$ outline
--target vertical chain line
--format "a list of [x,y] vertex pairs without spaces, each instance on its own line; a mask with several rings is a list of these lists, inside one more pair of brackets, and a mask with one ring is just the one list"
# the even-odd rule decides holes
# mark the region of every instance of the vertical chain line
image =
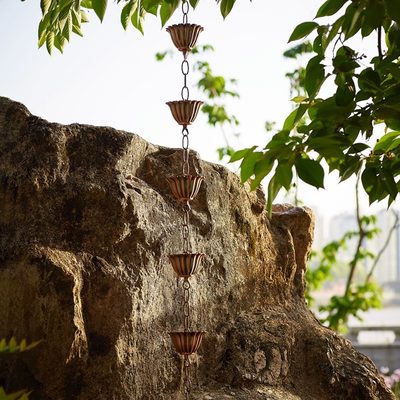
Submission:
[[184,357],[184,388],[185,400],[189,400],[190,399],[191,385],[190,366],[190,362],[189,357],[190,356],[186,355]]
[[184,315],[184,331],[187,332],[189,331],[190,321],[190,302],[189,304],[190,298],[190,290],[191,286],[189,281],[187,280],[189,279],[185,279],[183,283],[184,295],[183,313]]
[[190,247],[190,242],[189,238],[190,234],[190,228],[189,224],[190,208],[187,204],[183,208],[183,214],[182,229],[183,249],[183,253],[187,254],[190,253],[191,248]]
[[182,4],[181,6],[183,17],[183,24],[187,24],[188,22],[189,4],[190,3],[186,0],[182,0]]

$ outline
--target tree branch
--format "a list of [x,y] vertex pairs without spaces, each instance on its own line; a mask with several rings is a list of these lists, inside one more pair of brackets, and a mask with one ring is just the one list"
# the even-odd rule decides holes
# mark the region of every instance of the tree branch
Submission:
[[353,280],[356,268],[358,262],[359,254],[365,235],[364,230],[362,226],[362,222],[360,210],[359,188],[360,178],[360,174],[358,174],[357,179],[355,191],[356,193],[356,215],[358,227],[358,232],[359,238],[355,252],[353,257],[350,263],[350,269],[348,277],[344,294],[345,298],[349,294],[351,285]]
[[382,47],[382,26],[379,26],[378,31],[378,45],[377,43],[379,57],[382,61],[383,56]]
[[385,241],[382,247],[379,251],[369,272],[366,278],[365,283],[369,282],[379,261],[389,244],[393,234],[398,227],[400,226],[399,223],[400,217],[399,219],[399,214],[393,211],[393,215],[395,216],[395,220],[388,233]]

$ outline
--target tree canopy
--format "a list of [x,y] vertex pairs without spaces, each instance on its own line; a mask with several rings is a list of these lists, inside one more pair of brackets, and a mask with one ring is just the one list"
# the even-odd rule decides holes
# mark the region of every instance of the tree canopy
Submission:
[[[46,45],[47,51],[51,54],[54,48],[62,52],[67,42],[69,42],[73,33],[83,37],[82,24],[89,22],[87,10],[93,10],[102,22],[107,10],[108,0],[41,0],[40,4],[42,12],[42,18],[39,24],[38,33],[38,41],[39,47]],[[125,30],[131,25],[144,34],[143,26],[146,14],[151,14],[160,18],[163,27],[181,4],[181,0],[117,0],[121,5],[121,24]],[[221,13],[224,18],[230,13],[236,0],[216,0]],[[194,9],[197,6],[200,0],[187,0]]]
[[[325,0],[316,12],[314,20],[302,22],[293,30],[288,42],[303,40],[306,36],[312,43],[312,56],[305,69],[303,77],[305,92],[293,98],[294,108],[281,127],[261,150],[255,146],[235,152],[230,161],[241,161],[241,178],[243,182],[250,181],[251,188],[255,189],[265,178],[269,178],[268,189],[268,207],[270,211],[272,202],[282,188],[289,189],[297,178],[317,188],[323,188],[325,171],[337,171],[342,182],[354,175],[361,176],[362,185],[369,198],[370,203],[386,199],[390,206],[396,198],[399,190],[400,155],[400,11],[399,0]],[[50,54],[55,46],[61,52],[73,33],[82,35],[82,24],[88,21],[87,10],[91,8],[102,21],[107,9],[107,0],[41,0],[42,16],[39,26],[39,47],[45,45]],[[121,23],[126,30],[130,24],[142,32],[144,19],[148,12],[158,17],[164,26],[183,0],[117,0],[121,5]],[[357,36],[363,39],[370,37],[376,41],[376,53],[366,55],[348,42]],[[227,17],[237,0],[221,0],[216,2],[223,17]],[[194,9],[201,0],[188,0]],[[322,88],[326,88],[329,94],[324,96],[320,94]],[[305,45],[300,43],[297,50]]]

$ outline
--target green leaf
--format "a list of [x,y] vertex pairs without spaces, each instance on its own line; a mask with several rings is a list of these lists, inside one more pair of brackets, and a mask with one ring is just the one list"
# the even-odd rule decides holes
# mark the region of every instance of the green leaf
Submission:
[[100,20],[101,21],[103,21],[104,17],[107,7],[107,0],[92,0],[92,5],[93,9]]
[[269,174],[272,169],[274,162],[274,161],[270,159],[267,155],[268,154],[264,154],[262,158],[257,161],[254,167],[254,172],[255,178],[251,181],[250,188],[251,190],[255,190],[260,184],[263,179]]
[[352,85],[344,84],[346,85],[338,86],[335,96],[335,100],[337,105],[340,106],[346,106],[350,104],[353,100],[355,95],[355,90],[353,86]]
[[306,68],[306,74],[304,84],[307,92],[310,97],[314,97],[318,92],[325,78],[325,71],[324,67],[321,63],[321,56],[316,56],[309,61]]
[[54,45],[62,54],[65,44],[65,38],[62,36],[58,36],[57,34],[54,38]]
[[81,22],[83,23],[87,23],[89,22],[89,18],[87,14],[84,10],[81,10],[80,12],[81,18]]
[[381,179],[383,184],[387,191],[394,200],[397,196],[398,192],[397,185],[391,172],[385,169],[383,169],[380,174]]
[[302,103],[308,100],[308,98],[304,96],[296,96],[290,100],[293,102],[298,103]]
[[93,9],[92,0],[82,0],[81,3],[81,7],[89,9]]
[[50,13],[47,13],[42,19],[39,24],[38,31],[38,40],[44,42],[41,44],[44,44],[45,37],[47,34],[47,30],[49,26],[50,22]]
[[53,32],[49,32],[46,37],[46,47],[49,54],[51,55],[52,53],[53,48],[54,44],[54,34]]
[[342,25],[344,19],[344,15],[339,18],[333,23],[326,38],[325,45],[328,46],[336,36],[337,35],[339,30]]
[[291,185],[293,176],[292,170],[292,166],[287,163],[280,162],[277,167],[275,173],[275,177],[278,183],[282,185],[286,190],[290,190]]
[[41,0],[40,3],[41,8],[43,16],[44,15],[48,12],[48,11],[50,7],[52,0]]
[[160,15],[162,24],[163,27],[173,14],[179,5],[179,0],[172,0],[172,2],[168,3],[164,1],[161,5],[160,11]]
[[72,30],[74,33],[82,37],[83,37],[83,34],[79,26],[77,26],[73,25]]
[[300,104],[298,108],[294,109],[291,113],[286,119],[284,123],[283,130],[286,131],[290,131],[294,129],[297,124],[301,119],[304,115],[308,108],[308,104]]
[[269,216],[270,218],[272,214],[272,204],[276,197],[282,187],[276,179],[274,175],[270,181],[268,185],[267,198],[267,208]]
[[369,36],[375,28],[376,29],[382,25],[385,17],[385,8],[383,2],[373,0],[369,0],[369,1],[365,9],[364,20],[362,24],[361,31],[363,37]]
[[15,338],[13,337],[12,337],[9,342],[8,347],[9,347],[9,351],[12,352],[16,351],[18,344],[17,346],[17,342]]
[[398,0],[385,0],[385,2],[387,10],[389,17],[398,23],[400,23],[400,5]]
[[73,27],[72,20],[72,19],[71,15],[69,15],[66,21],[65,25],[63,29],[62,34],[68,42],[70,39]]
[[250,148],[246,148],[235,152],[231,157],[229,162],[231,163],[239,160],[245,157],[248,152],[253,152],[256,148],[258,146],[254,146]]
[[315,22],[310,21],[312,22],[304,22],[300,24],[295,28],[290,37],[288,41],[289,42],[291,42],[302,38],[306,36],[316,29],[316,28],[320,25]]
[[158,10],[162,0],[142,0],[142,6],[146,12],[147,12],[156,16],[157,16]]
[[[131,18],[131,21],[134,27],[139,30],[142,34],[144,34],[144,30],[143,26],[144,22],[144,17],[145,13],[144,9],[139,6],[141,5],[138,5]],[[139,11],[140,9],[140,13]]]
[[234,5],[236,0],[222,0],[221,3],[220,7],[221,13],[224,19],[228,16],[232,9]]
[[123,8],[121,14],[121,23],[123,27],[126,30],[128,28],[129,22],[134,12],[136,11],[137,7],[137,0],[130,0]]
[[189,0],[190,5],[194,8],[192,9],[195,9],[199,2],[199,0]]
[[324,171],[320,163],[314,160],[306,158],[298,157],[296,160],[295,165],[297,173],[300,179],[309,184],[317,188],[324,188]]
[[346,40],[350,38],[356,34],[360,30],[364,13],[364,6],[361,2],[357,8],[354,2],[346,9],[344,20],[342,25],[342,29]]
[[396,131],[394,132],[390,132],[381,137],[374,147],[374,152],[378,152],[382,151],[384,152],[388,151],[388,150],[392,144],[392,143],[400,134],[400,132]]
[[240,172],[241,182],[243,183],[247,181],[254,173],[254,168],[257,161],[259,160],[263,153],[261,152],[250,152],[252,153],[247,153],[242,162],[240,166]]
[[20,346],[20,351],[25,351],[27,347],[27,344],[26,339],[22,339],[22,341],[20,343],[19,348]]
[[333,15],[340,10],[343,6],[348,0],[327,0],[319,9],[317,13],[316,18]]

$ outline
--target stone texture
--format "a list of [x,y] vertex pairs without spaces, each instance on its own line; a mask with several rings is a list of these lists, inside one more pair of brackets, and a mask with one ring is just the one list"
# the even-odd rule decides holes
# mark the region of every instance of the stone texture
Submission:
[[[181,293],[166,256],[181,249],[179,223],[182,215],[166,184],[165,176],[180,171],[180,151],[152,145],[138,136],[108,128],[74,124],[67,126],[51,123],[31,115],[25,106],[0,97],[0,294],[0,335],[44,340],[36,349],[18,356],[3,357],[0,366],[0,383],[11,389],[25,387],[34,389],[32,398],[41,400],[144,399],[180,399],[181,363],[166,332],[181,327],[180,309]],[[193,399],[347,400],[393,399],[370,360],[356,351],[348,341],[320,325],[306,306],[303,295],[306,260],[312,242],[313,218],[310,209],[276,205],[271,221],[264,212],[265,200],[261,190],[250,193],[241,185],[237,176],[221,166],[201,161],[191,152],[191,169],[207,178],[193,206],[193,247],[207,254],[202,270],[192,281],[194,292],[192,299],[194,327],[206,330],[207,334],[199,353],[193,357]]]

